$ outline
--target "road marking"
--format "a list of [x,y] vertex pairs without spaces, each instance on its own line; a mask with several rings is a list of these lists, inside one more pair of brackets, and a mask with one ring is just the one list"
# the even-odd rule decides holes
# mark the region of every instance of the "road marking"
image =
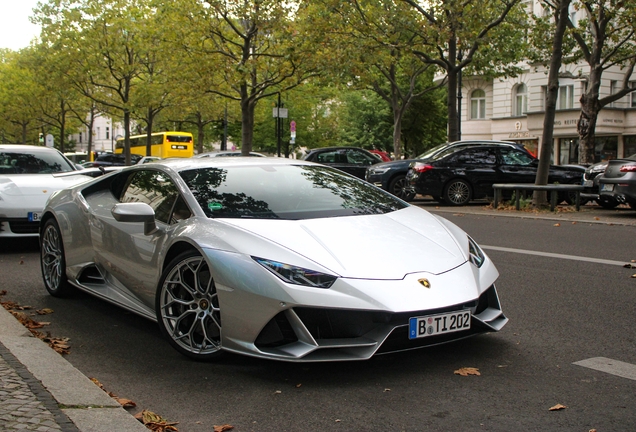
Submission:
[[636,365],[602,357],[596,357],[572,363],[573,364],[607,373],[632,380],[636,380]]
[[571,260],[588,262],[620,266],[622,267],[626,265],[627,261],[618,261],[586,257],[552,253],[546,252],[501,247],[493,246],[480,245],[482,249],[506,252],[523,254],[541,256],[554,258]]

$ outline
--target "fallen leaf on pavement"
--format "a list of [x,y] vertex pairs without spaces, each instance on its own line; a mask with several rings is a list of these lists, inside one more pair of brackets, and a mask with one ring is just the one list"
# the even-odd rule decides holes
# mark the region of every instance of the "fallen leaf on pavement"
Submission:
[[636,278],[636,274],[634,274],[630,277],[632,278]]
[[276,394],[282,394],[282,391],[278,390],[277,390],[273,393]]
[[480,376],[481,374],[478,369],[478,368],[469,367],[465,367],[454,371],[454,374],[462,376],[466,376],[473,375]]
[[593,219],[597,220],[600,220],[600,217],[596,217]]
[[297,383],[299,384],[295,384],[297,385],[294,387],[299,388],[302,386],[302,383]]
[[149,429],[156,432],[175,431],[179,430],[173,426],[179,423],[177,422],[169,422],[164,419],[160,416],[152,412],[147,410],[143,410],[142,412],[135,415],[134,417],[145,425]]
[[52,309],[48,308],[44,308],[36,311],[37,314],[41,315],[45,315],[50,314],[54,312]]
[[219,426],[215,425],[214,428],[214,432],[223,432],[228,431],[234,429],[234,426],[227,424],[223,425],[221,425]]
[[560,227],[560,223],[557,223],[552,226],[559,227]]
[[549,411],[553,411],[562,410],[567,408],[567,406],[560,404],[558,404],[554,406],[550,408],[549,407]]
[[121,398],[115,398],[120,405],[122,405],[123,408],[132,408],[136,407],[136,403],[133,401],[129,399]]
[[42,328],[49,323],[42,323],[35,321],[26,315],[25,313],[21,312],[10,311],[19,322],[24,326],[29,329],[35,329]]
[[390,388],[386,388],[385,387],[384,392],[389,392],[392,390]]

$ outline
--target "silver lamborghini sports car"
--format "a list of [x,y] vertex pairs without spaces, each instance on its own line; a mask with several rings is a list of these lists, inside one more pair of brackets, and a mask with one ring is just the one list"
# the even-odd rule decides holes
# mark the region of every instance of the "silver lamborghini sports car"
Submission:
[[370,184],[329,167],[303,161],[269,158],[192,158],[130,167],[52,194],[41,217],[41,265],[45,286],[51,295],[63,296],[76,287],[157,322],[173,348],[194,359],[211,359],[224,350],[263,358],[292,361],[368,360],[372,355],[433,345],[501,329],[508,321],[502,312],[494,283],[499,273],[480,247],[456,225],[407,203]]

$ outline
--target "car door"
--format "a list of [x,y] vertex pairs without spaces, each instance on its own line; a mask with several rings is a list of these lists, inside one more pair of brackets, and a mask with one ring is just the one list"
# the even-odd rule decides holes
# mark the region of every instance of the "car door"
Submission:
[[487,147],[479,147],[475,148],[469,148],[456,152],[451,158],[452,175],[466,178],[471,184],[474,190],[474,197],[480,197],[486,195],[492,195],[492,184],[498,181],[497,162],[497,158],[494,149]]
[[499,149],[499,169],[502,176],[498,182],[505,183],[534,183],[536,178],[536,174],[538,166],[536,159],[526,152],[510,147],[504,147]]
[[355,176],[365,180],[367,167],[380,162],[376,157],[366,153],[365,151],[358,149],[346,149],[344,152],[347,158],[348,166],[346,167],[346,171]]
[[113,217],[111,211],[114,206],[107,206],[96,214],[101,232],[95,233],[101,240],[98,262],[113,277],[131,293],[147,305],[153,308],[157,281],[160,275],[158,264],[158,254],[170,231],[180,220],[190,218],[191,212],[171,178],[161,170],[141,169],[133,172],[128,178],[118,201],[122,203],[146,203],[155,211],[155,222],[158,229],[149,235],[144,234],[144,223],[118,222]]

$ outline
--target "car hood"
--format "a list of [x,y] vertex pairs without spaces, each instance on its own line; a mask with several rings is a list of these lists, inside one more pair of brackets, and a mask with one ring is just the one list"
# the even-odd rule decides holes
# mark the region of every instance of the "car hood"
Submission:
[[467,242],[467,238],[457,240],[436,217],[419,208],[412,206],[395,212],[379,215],[340,217],[294,221],[239,219],[225,219],[224,222],[255,234],[307,258],[343,277],[373,279],[402,279],[407,274],[421,272],[440,274],[463,264],[467,258],[463,250],[463,242]]
[[92,179],[84,175],[56,176],[52,174],[20,174],[18,175],[4,175],[0,176],[0,194],[3,198],[3,200],[18,206],[43,209],[47,199],[54,192]]

